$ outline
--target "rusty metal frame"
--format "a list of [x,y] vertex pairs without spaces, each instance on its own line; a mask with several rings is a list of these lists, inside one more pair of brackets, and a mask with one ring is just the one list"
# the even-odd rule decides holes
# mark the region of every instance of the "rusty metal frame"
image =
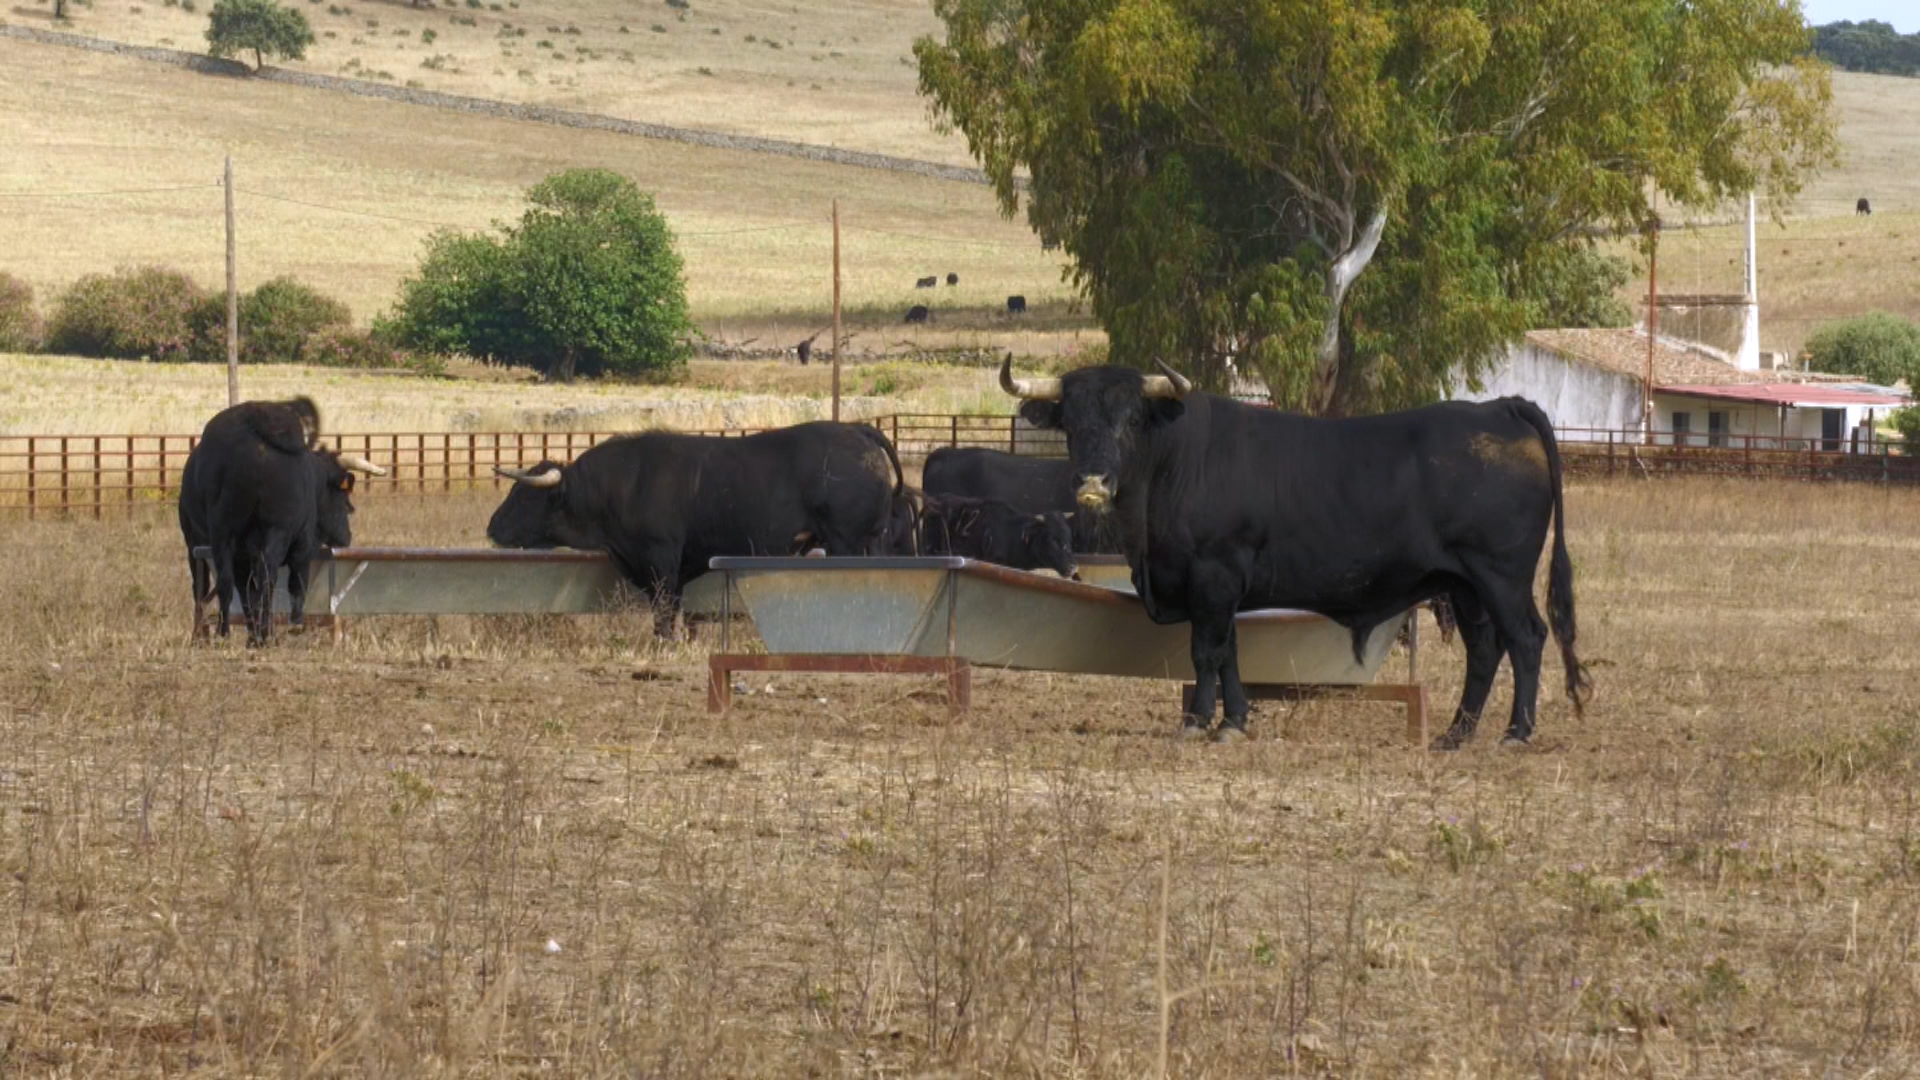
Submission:
[[863,654],[750,654],[716,653],[709,656],[708,711],[715,714],[726,713],[732,706],[731,674],[736,671],[812,673],[945,675],[947,683],[947,701],[949,709],[957,717],[970,709],[971,665],[965,660],[952,657],[933,657]]
[[708,713],[723,714],[732,708],[731,674],[735,671],[864,674],[938,674],[946,676],[948,709],[955,717],[966,713],[971,707],[971,663],[956,656],[958,572],[963,560],[951,559],[945,573],[946,639],[947,655],[934,657],[888,654],[743,654],[730,652],[734,571],[726,559],[715,559],[714,566],[722,575],[721,652],[709,656]]

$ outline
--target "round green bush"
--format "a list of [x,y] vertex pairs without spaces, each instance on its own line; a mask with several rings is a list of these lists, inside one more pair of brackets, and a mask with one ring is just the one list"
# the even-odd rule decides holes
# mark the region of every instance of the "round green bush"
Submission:
[[110,275],[98,274],[82,276],[58,299],[46,330],[47,351],[105,358],[169,360],[185,360],[193,341],[191,317],[209,294],[184,273],[156,265],[121,269]]
[[28,352],[39,348],[43,330],[40,318],[34,305],[32,289],[27,283],[9,274],[0,271],[0,352]]

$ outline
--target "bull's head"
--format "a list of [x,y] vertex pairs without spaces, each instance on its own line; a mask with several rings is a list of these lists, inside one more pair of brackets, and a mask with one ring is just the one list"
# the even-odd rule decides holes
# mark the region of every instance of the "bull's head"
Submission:
[[569,539],[560,535],[565,517],[565,471],[555,462],[544,461],[529,470],[495,468],[495,473],[514,482],[507,495],[490,519],[487,530],[488,538],[499,547],[533,549],[570,546]]
[[350,516],[355,512],[350,498],[355,488],[355,472],[372,476],[384,476],[386,471],[363,457],[335,453],[324,448],[309,451],[308,462],[312,471],[316,502],[316,531],[319,540],[330,548],[347,547],[351,542]]
[[1006,392],[1024,400],[1019,414],[1036,427],[1064,431],[1074,468],[1075,498],[1080,505],[1096,512],[1104,511],[1117,494],[1123,461],[1145,428],[1177,418],[1184,408],[1179,401],[1192,391],[1191,382],[1163,363],[1155,361],[1162,374],[1147,376],[1131,369],[1111,366],[1080,369],[1061,378],[1017,379],[1012,376],[1010,353],[1000,371],[1000,384]]

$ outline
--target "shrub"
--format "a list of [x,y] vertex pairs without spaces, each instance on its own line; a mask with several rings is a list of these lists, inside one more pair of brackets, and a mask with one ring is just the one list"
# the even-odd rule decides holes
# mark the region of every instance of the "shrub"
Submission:
[[1886,386],[1905,378],[1910,387],[1920,383],[1920,326],[1909,320],[1884,312],[1874,312],[1859,317],[1826,324],[1818,329],[1805,343],[1804,352],[1810,367],[1817,371],[1856,375]]
[[47,346],[50,351],[97,357],[184,360],[192,341],[190,317],[209,294],[184,273],[158,266],[121,269],[110,275],[86,275],[74,283],[60,298],[52,314],[47,332]]
[[441,354],[460,353],[504,364],[533,367],[554,380],[604,373],[646,377],[671,376],[684,362],[693,328],[687,313],[682,265],[665,222],[650,198],[624,177],[608,170],[582,169],[554,175],[528,192],[530,207],[502,237],[443,233],[434,236],[418,276],[405,282],[394,316],[377,328],[382,335],[407,347]]
[[430,28],[422,31],[420,36],[423,44],[432,45],[437,38],[437,32]]
[[26,282],[0,271],[0,352],[25,352],[39,348],[42,332],[42,323],[34,306],[32,289]]
[[264,283],[240,299],[239,310],[243,361],[249,363],[287,363],[310,362],[304,354],[307,341],[321,332],[351,327],[351,313],[345,304],[291,278],[281,277]]
[[1907,455],[1920,455],[1920,407],[1912,407],[1895,412],[1891,418],[1891,425],[1900,435]]

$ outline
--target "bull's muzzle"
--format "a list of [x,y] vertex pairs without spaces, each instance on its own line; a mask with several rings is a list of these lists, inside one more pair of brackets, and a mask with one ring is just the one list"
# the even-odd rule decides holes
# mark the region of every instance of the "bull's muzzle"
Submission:
[[1107,476],[1090,476],[1085,477],[1075,493],[1075,498],[1077,503],[1091,510],[1099,511],[1105,509],[1111,501],[1115,490]]

